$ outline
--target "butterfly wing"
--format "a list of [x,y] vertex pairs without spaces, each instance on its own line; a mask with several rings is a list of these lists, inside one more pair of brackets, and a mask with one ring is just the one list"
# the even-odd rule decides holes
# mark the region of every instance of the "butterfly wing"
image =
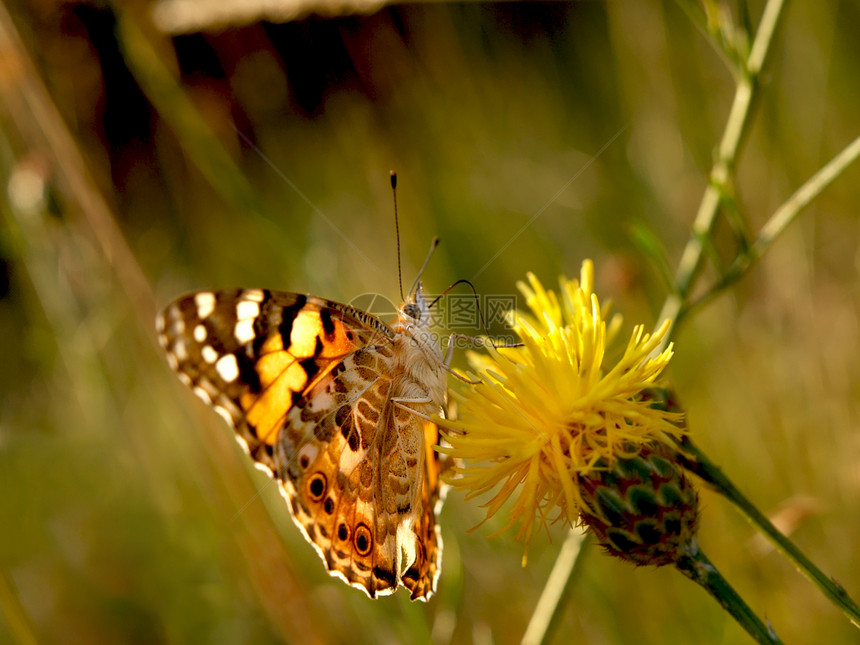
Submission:
[[315,382],[325,377],[326,372],[358,348],[374,342],[381,342],[390,332],[383,323],[366,314],[364,320],[352,315],[352,308],[309,296],[255,289],[193,293],[180,298],[167,307],[156,320],[160,343],[166,351],[169,363],[183,381],[205,402],[211,405],[235,428],[254,459],[272,472],[277,471],[273,456],[278,433],[289,410]]
[[415,555],[412,563],[402,575],[402,583],[409,589],[412,599],[429,598],[435,590],[441,568],[442,538],[437,520],[444,500],[445,487],[439,479],[439,474],[443,471],[440,454],[431,449],[441,441],[438,426],[424,420],[422,424],[425,437],[425,468],[421,491],[421,510],[412,528],[414,537]]
[[435,513],[439,488],[437,476],[428,477],[437,462],[433,453],[428,460],[422,419],[390,401],[396,388],[393,330],[374,317],[348,306],[308,296],[257,290],[190,293],[167,307],[157,321],[160,341],[179,377],[231,424],[253,458],[281,481],[295,522],[322,557],[330,572],[373,597],[393,592],[401,581],[416,598],[426,599],[433,591],[438,571],[439,538]]

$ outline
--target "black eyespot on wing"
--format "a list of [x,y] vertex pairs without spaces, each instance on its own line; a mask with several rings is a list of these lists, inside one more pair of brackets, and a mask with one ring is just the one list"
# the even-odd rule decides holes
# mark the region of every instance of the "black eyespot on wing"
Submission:
[[337,536],[339,540],[343,541],[347,541],[349,538],[349,529],[345,523],[339,523],[337,530]]
[[307,489],[310,497],[313,501],[317,501],[321,500],[326,491],[327,488],[325,475],[321,473],[315,473],[310,479],[308,483]]
[[371,551],[373,544],[373,538],[370,530],[365,524],[359,524],[355,530],[353,540],[357,553],[361,556],[367,556]]

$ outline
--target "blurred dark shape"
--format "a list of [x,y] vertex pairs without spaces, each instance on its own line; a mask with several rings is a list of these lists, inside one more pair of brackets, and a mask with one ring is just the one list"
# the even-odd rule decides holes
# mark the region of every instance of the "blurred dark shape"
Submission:
[[83,31],[94,50],[103,78],[103,94],[96,99],[96,111],[100,118],[105,147],[110,159],[112,181],[121,192],[134,165],[141,162],[141,156],[150,157],[153,119],[152,107],[126,65],[116,35],[116,17],[110,9],[91,5],[79,4],[72,9],[63,26],[67,32]]

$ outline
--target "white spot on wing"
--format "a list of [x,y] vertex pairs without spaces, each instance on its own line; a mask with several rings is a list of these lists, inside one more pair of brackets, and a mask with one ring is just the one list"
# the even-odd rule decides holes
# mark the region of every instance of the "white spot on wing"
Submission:
[[259,315],[260,311],[259,303],[252,300],[242,300],[237,305],[236,312],[238,320],[252,319],[257,317]]
[[230,426],[234,426],[235,424],[233,419],[228,411],[223,407],[219,405],[215,405],[213,408]]
[[193,334],[194,340],[201,344],[206,339],[207,333],[205,326],[199,323],[194,329]]
[[237,419],[241,417],[241,412],[237,406],[222,392],[219,392],[217,399],[214,404],[218,406],[232,418],[230,419]]
[[213,347],[209,345],[204,345],[201,351],[201,354],[204,360],[208,364],[212,364],[217,361],[219,356],[217,352]]
[[198,318],[202,320],[206,318],[214,311],[216,303],[216,298],[214,294],[210,292],[200,292],[194,295],[195,304],[197,308],[197,312]]
[[248,289],[243,292],[243,299],[250,300],[259,303],[263,302],[264,298],[264,294],[263,290],[259,289]]
[[178,317],[174,320],[172,332],[175,336],[184,335],[186,327],[185,322],[181,317]]
[[254,461],[254,467],[264,473],[268,475],[269,477],[274,478],[274,473],[269,467],[264,464]]
[[177,358],[173,354],[169,353],[166,356],[168,364],[173,370],[177,369],[179,364]]
[[235,337],[239,343],[243,344],[251,341],[255,338],[255,334],[253,326],[254,318],[247,319],[241,320],[235,325],[234,333]]
[[412,523],[402,522],[397,526],[396,537],[396,543],[400,545],[405,562],[410,566],[414,563],[417,555],[415,541],[416,541],[415,534],[412,529]]
[[178,339],[173,347],[172,353],[174,354],[178,361],[183,362],[188,359],[187,342],[181,339]]
[[239,375],[239,370],[236,357],[232,354],[222,356],[215,364],[215,369],[224,381],[229,383],[235,381]]
[[198,386],[193,388],[193,393],[205,403],[211,405],[211,398],[207,392],[202,388]]

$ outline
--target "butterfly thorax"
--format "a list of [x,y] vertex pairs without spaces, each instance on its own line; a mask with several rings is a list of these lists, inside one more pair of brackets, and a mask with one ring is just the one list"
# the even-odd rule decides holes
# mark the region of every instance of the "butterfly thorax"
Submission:
[[437,336],[431,330],[431,315],[420,282],[414,296],[410,296],[399,308],[397,320],[391,326],[395,333],[394,346],[394,354],[396,362],[395,373],[401,376],[394,381],[393,396],[416,401],[410,407],[425,414],[438,414],[444,409],[446,397],[446,378],[444,362]]

